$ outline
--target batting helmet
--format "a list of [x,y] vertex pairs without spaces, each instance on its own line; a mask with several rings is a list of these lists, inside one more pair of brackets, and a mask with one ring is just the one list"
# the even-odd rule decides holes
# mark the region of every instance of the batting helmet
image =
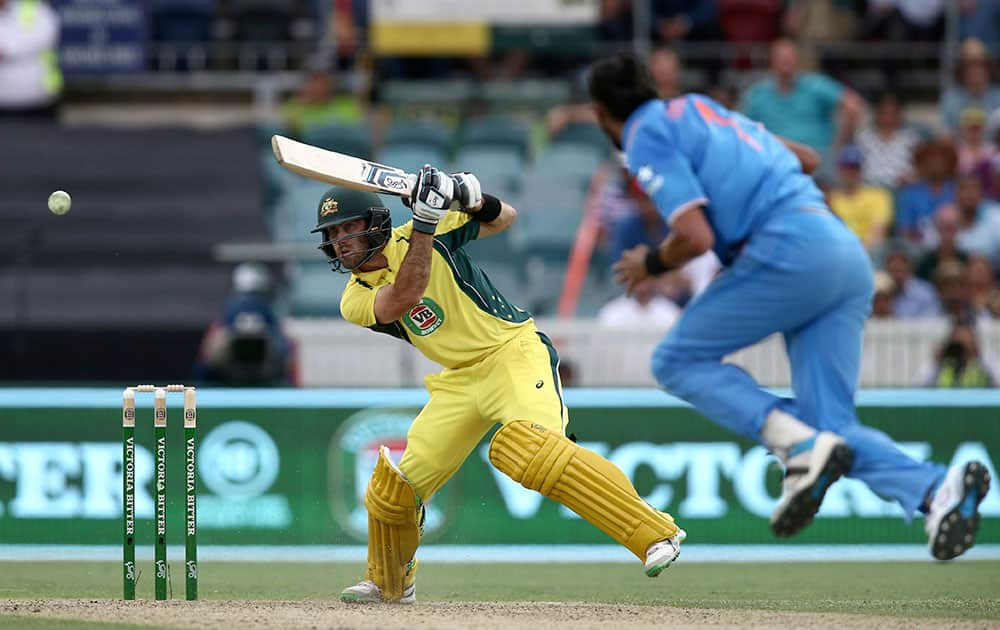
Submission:
[[[377,254],[386,243],[391,231],[391,219],[390,212],[383,204],[377,194],[335,186],[325,192],[317,208],[317,225],[310,233],[321,233],[324,239],[319,248],[326,254],[334,271],[347,272],[364,264]],[[335,243],[362,237],[367,238],[367,252],[361,261],[349,267],[339,259],[334,247]],[[327,228],[359,219],[365,219],[365,227],[361,230],[331,239],[327,237]]]

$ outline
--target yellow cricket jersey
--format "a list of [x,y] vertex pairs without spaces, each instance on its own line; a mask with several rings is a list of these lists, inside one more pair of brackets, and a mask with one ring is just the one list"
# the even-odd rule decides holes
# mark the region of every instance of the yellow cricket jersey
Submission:
[[429,282],[421,301],[399,320],[383,325],[377,323],[374,312],[375,295],[380,288],[393,283],[409,247],[409,240],[412,233],[412,221],[393,229],[382,253],[388,258],[388,267],[369,272],[355,271],[343,293],[340,308],[344,318],[359,325],[406,340],[430,359],[448,368],[464,367],[479,362],[508,341],[522,334],[536,331],[530,314],[508,302],[496,289],[463,249],[463,245],[478,237],[480,224],[467,213],[450,211],[439,223],[435,233]]

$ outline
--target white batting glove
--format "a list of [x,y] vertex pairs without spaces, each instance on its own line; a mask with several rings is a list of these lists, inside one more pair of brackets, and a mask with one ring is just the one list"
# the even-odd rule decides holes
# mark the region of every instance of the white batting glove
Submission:
[[473,212],[478,210],[481,205],[483,200],[481,186],[480,182],[476,176],[467,172],[460,172],[451,174],[451,178],[454,184],[454,200],[451,206],[451,210],[467,212]]
[[412,197],[413,228],[418,231],[429,234],[433,234],[440,219],[446,215],[452,204],[454,197],[454,183],[451,177],[430,165],[426,165],[420,170]]

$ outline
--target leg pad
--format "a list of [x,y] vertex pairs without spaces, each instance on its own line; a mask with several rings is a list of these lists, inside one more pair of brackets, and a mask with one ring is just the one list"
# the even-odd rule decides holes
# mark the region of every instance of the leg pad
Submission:
[[633,552],[640,560],[644,560],[647,548],[653,543],[673,536],[678,529],[670,515],[656,510],[643,501],[622,471],[606,459],[574,443],[562,435],[526,421],[512,421],[500,428],[492,439],[489,453],[490,461],[500,470],[522,485],[566,506]]
[[412,487],[388,456],[388,448],[382,446],[364,498],[369,517],[367,578],[377,584],[385,601],[398,601],[403,597],[404,581],[411,568],[421,535],[421,518],[422,508]]

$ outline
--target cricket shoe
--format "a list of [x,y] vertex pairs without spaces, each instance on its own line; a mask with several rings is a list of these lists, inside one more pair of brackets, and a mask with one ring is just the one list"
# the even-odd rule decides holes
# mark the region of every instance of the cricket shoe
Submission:
[[400,604],[413,604],[416,602],[415,585],[414,581],[404,588],[403,595],[401,599],[397,601],[389,602],[383,599],[380,588],[373,582],[366,579],[353,586],[344,589],[340,595],[340,600],[346,603],[369,604],[387,603]]
[[819,510],[826,492],[831,485],[851,469],[854,458],[854,452],[841,437],[829,432],[819,432],[814,436],[790,448],[787,457],[782,499],[771,518],[771,527],[774,534],[780,537],[788,537],[797,533],[809,524]]
[[656,577],[663,571],[668,568],[679,557],[681,544],[686,538],[686,531],[682,529],[678,529],[675,535],[667,539],[653,543],[647,550],[644,566],[645,573],[649,577]]
[[939,560],[950,560],[964,553],[974,545],[979,523],[978,506],[989,491],[990,473],[980,461],[973,461],[961,466],[954,466],[949,469],[944,479],[934,494],[925,522],[925,530],[929,537],[929,550],[933,557]]

